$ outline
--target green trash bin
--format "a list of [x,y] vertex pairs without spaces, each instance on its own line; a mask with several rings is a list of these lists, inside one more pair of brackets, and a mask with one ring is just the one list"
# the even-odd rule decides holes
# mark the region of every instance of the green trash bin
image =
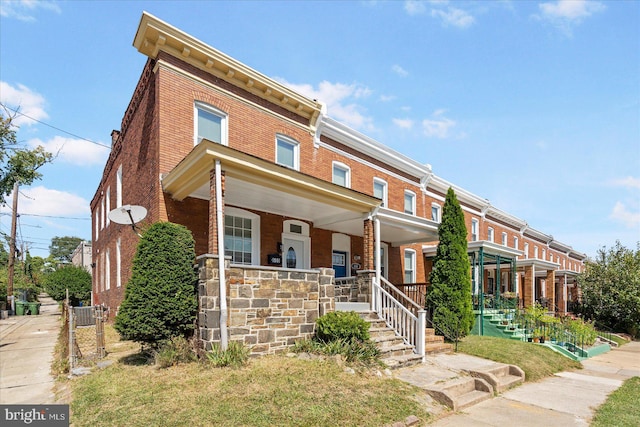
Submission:
[[38,302],[29,302],[28,305],[29,310],[31,315],[38,315],[39,313],[39,309],[41,304]]
[[15,301],[15,303],[16,315],[20,316],[24,315],[26,302],[22,301],[18,300],[19,301]]

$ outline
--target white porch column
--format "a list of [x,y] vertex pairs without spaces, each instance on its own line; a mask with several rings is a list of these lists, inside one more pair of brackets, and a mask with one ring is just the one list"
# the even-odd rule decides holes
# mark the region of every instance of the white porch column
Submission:
[[220,306],[220,327],[221,349],[226,350],[228,345],[227,322],[227,317],[228,311],[226,299],[226,281],[225,266],[224,229],[223,207],[222,192],[221,165],[220,159],[215,159],[215,200],[217,237],[218,249],[219,290]]
[[380,231],[380,221],[376,214],[373,218],[374,224],[374,249],[375,271],[375,286],[373,283],[371,287],[372,291],[372,307],[377,311],[378,300],[377,295],[377,287],[380,286],[381,280],[381,258],[380,254],[381,250]]

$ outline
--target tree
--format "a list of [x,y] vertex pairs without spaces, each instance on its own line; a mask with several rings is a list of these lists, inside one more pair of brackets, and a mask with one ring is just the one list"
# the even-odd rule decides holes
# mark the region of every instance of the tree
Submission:
[[72,255],[77,246],[84,240],[78,237],[69,237],[71,236],[59,237],[57,236],[52,238],[51,243],[49,247],[50,256],[56,261],[63,264],[67,264],[71,263]]
[[81,302],[89,304],[91,300],[91,292],[92,288],[91,281],[91,275],[84,268],[79,266],[67,265],[53,272],[47,274],[44,279],[45,289],[50,296],[57,301],[65,300],[67,288],[69,291],[69,295],[71,306],[77,306]]
[[463,213],[453,189],[449,187],[443,208],[442,220],[438,229],[439,241],[430,276],[430,284],[427,295],[427,306],[431,309],[434,325],[451,339],[457,339],[466,336],[472,329],[474,322],[471,294],[471,287],[470,264],[467,252],[467,232]]
[[115,320],[114,326],[123,339],[129,339],[145,344],[156,346],[162,341],[178,336],[188,336],[193,332],[197,307],[197,275],[193,267],[195,259],[195,243],[191,232],[184,226],[167,222],[160,222],[152,225],[144,232],[139,242],[133,262],[132,275],[125,289],[125,298],[121,305]]
[[41,145],[33,149],[28,149],[20,145],[17,141],[15,127],[12,123],[14,117],[9,114],[5,115],[0,112],[0,205],[6,202],[5,197],[11,193],[16,182],[22,185],[28,185],[42,177],[38,169],[53,160],[53,155],[45,150]]
[[624,331],[636,337],[640,336],[640,241],[635,251],[626,248],[618,241],[615,246],[607,250],[605,246],[598,251],[595,261],[590,260],[586,262],[584,272],[578,276],[578,285],[582,292],[580,311],[584,316],[617,331]]

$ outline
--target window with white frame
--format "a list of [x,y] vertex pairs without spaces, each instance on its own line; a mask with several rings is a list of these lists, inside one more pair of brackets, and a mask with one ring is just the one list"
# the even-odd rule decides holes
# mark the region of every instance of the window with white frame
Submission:
[[99,210],[97,207],[94,213],[95,232],[95,239],[98,240],[99,236]]
[[338,162],[333,162],[332,167],[332,182],[335,184],[340,185],[344,187],[350,188],[350,168],[346,165],[342,163]]
[[231,256],[231,262],[235,264],[258,265],[260,258],[259,254],[260,240],[260,217],[250,212],[231,207],[225,207],[224,225],[225,229],[224,242],[226,256]]
[[494,230],[492,227],[488,227],[487,238],[488,241],[490,242],[494,242]]
[[299,143],[292,139],[283,135],[276,135],[276,163],[280,165],[286,166],[295,170],[299,170]]
[[479,223],[477,219],[472,219],[471,226],[471,240],[473,241],[477,241],[478,239],[478,229]]
[[416,273],[416,252],[411,249],[404,249],[404,283],[415,283]]
[[108,215],[111,209],[110,206],[110,187],[108,187],[106,192],[106,196],[105,201],[106,199],[106,215],[107,213],[106,220],[106,225],[109,226],[110,222],[109,216]]
[[110,289],[110,253],[109,249],[106,250],[105,261],[105,289],[108,290]]
[[101,219],[100,228],[103,229],[105,225],[105,216],[106,218],[105,211],[105,201],[103,196],[101,199],[101,208],[100,206],[101,212]]
[[524,245],[524,257],[527,258],[528,258],[529,244],[525,242]]
[[436,222],[440,222],[441,220],[441,206],[435,203],[432,203],[431,212],[432,220]]
[[538,247],[536,246],[534,246],[534,258],[537,259],[538,259],[539,252],[538,251]]
[[516,249],[518,249],[519,245],[519,241],[518,237],[514,236],[513,241],[513,247]]
[[404,195],[404,213],[412,215],[415,215],[416,207],[415,193],[412,192],[408,190],[405,190]]
[[387,207],[387,182],[379,178],[374,178],[373,185],[373,196],[382,200],[381,207]]
[[194,107],[194,144],[198,144],[202,139],[206,139],[216,143],[227,145],[227,114],[214,107],[201,102],[195,102]]
[[122,206],[123,194],[122,195],[123,187],[123,176],[122,165],[120,165],[117,171],[116,178],[116,208],[118,208]]
[[121,240],[119,237],[116,242],[116,285],[117,287],[121,287]]
[[507,246],[508,238],[507,234],[506,232],[502,232],[502,241],[501,241],[503,246]]
[[542,259],[545,260],[546,260],[546,249],[543,248],[542,251]]

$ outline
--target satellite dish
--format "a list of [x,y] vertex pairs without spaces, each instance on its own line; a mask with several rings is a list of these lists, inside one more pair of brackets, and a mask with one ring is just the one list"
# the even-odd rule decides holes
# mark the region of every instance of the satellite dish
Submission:
[[119,224],[127,225],[131,225],[134,231],[136,231],[135,224],[139,222],[145,218],[147,214],[147,209],[142,206],[132,205],[124,205],[120,207],[112,210],[108,214],[109,220]]

